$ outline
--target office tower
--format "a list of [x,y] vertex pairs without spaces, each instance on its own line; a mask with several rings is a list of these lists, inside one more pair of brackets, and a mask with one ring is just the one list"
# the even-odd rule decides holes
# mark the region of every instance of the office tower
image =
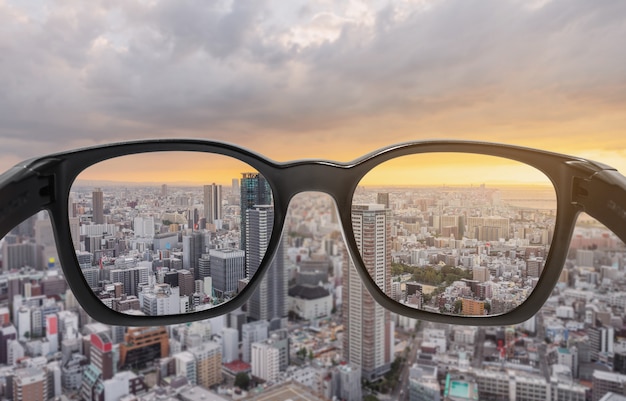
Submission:
[[195,286],[194,279],[190,271],[186,270],[180,270],[177,272],[178,276],[178,285],[180,289],[180,296],[191,296],[194,292]]
[[150,238],[154,237],[155,233],[155,226],[154,217],[135,217],[133,220],[133,226],[135,237],[146,237]]
[[272,199],[271,190],[269,185],[263,176],[258,173],[242,173],[242,176],[240,184],[240,200],[241,220],[240,229],[241,236],[240,249],[246,250],[246,211],[257,205],[268,205],[272,204]]
[[389,203],[389,193],[377,193],[377,204],[380,204],[384,205],[385,208],[388,209],[390,208]]
[[162,327],[137,327],[129,328],[124,337],[124,341],[119,346],[119,362],[118,366],[125,368],[129,367],[134,368],[140,368],[157,358],[163,358],[169,356],[169,337],[166,328]]
[[98,333],[92,333],[90,337],[90,361],[101,373],[101,380],[106,380],[112,378],[116,371],[116,367],[114,361],[114,356],[113,343],[108,333],[104,332],[100,332]]
[[239,181],[237,178],[233,178],[231,182],[231,191],[233,196],[235,196],[239,194]]
[[194,280],[201,279],[198,265],[198,261],[205,252],[205,236],[202,232],[194,231],[187,235],[183,235],[183,268],[193,273]]
[[168,195],[168,188],[167,184],[162,184],[161,189],[161,196],[163,197],[167,197]]
[[238,359],[239,359],[239,331],[236,329],[227,327],[222,330],[221,336],[222,338],[222,363],[229,363]]
[[100,188],[96,188],[92,193],[92,222],[95,224],[105,224],[104,217],[104,210],[103,193]]
[[[288,311],[287,299],[288,279],[285,269],[285,260],[284,249],[281,241],[272,262],[259,285],[248,302],[248,316],[254,320],[265,320],[270,321],[272,330],[282,328],[287,317]],[[248,278],[252,278],[256,273],[268,247],[274,218],[273,207],[268,205],[254,207],[246,211],[246,265]]]
[[149,268],[146,266],[136,266],[136,267],[113,269],[110,270],[110,281],[114,283],[122,283],[124,294],[129,295],[138,296],[138,288],[140,284],[148,284]]
[[222,364],[221,345],[215,342],[208,341],[199,346],[190,348],[187,350],[195,356],[196,360],[197,384],[206,388],[222,383]]
[[241,250],[229,249],[212,250],[209,251],[210,269],[212,280],[213,288],[217,297],[222,298],[236,294],[238,281],[245,277],[245,252]]
[[252,343],[256,342],[260,342],[268,338],[269,324],[267,321],[259,321],[243,324],[241,329],[242,343],[242,361],[249,363],[251,359],[251,347]]
[[208,224],[214,224],[216,220],[222,220],[222,186],[214,184],[204,186],[204,216]]
[[[345,360],[360,367],[364,378],[371,381],[380,377],[389,370],[392,358],[393,333],[390,312],[378,304],[365,289],[353,263],[345,261],[343,271],[343,299],[344,343],[343,354]],[[378,286],[387,294],[391,294],[391,252],[390,217],[389,210],[378,204],[371,205],[354,205],[352,209],[352,224],[356,241],[360,251],[367,245],[367,252],[361,252],[365,267]]]
[[3,251],[3,263],[4,271],[18,270],[24,267],[30,267],[39,270],[43,267],[43,254],[41,246],[33,242],[23,242],[25,243],[8,244],[4,244]]
[[207,277],[211,277],[212,275],[211,271],[210,254],[202,254],[197,263],[198,273],[198,280],[202,280]]

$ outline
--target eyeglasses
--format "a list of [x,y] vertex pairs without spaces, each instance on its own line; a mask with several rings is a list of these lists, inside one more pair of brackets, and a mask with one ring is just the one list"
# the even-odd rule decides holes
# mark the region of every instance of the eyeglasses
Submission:
[[[49,210],[63,273],[75,297],[89,315],[107,324],[132,326],[172,324],[218,316],[244,306],[248,314],[261,320],[287,316],[286,291],[299,314],[315,318],[331,312],[333,290],[345,313],[376,314],[392,312],[412,318],[455,324],[504,325],[525,321],[539,310],[559,280],[578,213],[585,212],[613,231],[623,242],[626,238],[626,178],[610,167],[586,159],[515,146],[465,141],[428,141],[400,144],[381,149],[349,163],[315,160],[278,163],[231,144],[198,140],[151,140],[107,145],[54,154],[21,163],[0,176],[0,237],[39,210]],[[288,207],[295,195],[310,191],[328,194],[336,206],[337,218],[324,203],[305,205],[289,218]],[[310,242],[305,253],[286,251],[299,248],[304,237]],[[306,227],[309,236],[299,234],[298,225]],[[338,285],[324,284],[333,278]],[[345,252],[336,249],[345,243]]]

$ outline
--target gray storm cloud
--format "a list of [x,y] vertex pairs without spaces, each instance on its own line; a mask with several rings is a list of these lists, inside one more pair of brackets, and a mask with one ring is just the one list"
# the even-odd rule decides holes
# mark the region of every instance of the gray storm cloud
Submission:
[[27,156],[79,145],[132,138],[181,135],[241,141],[264,132],[289,135],[345,127],[363,118],[426,120],[445,115],[486,114],[498,122],[522,118],[539,121],[579,118],[597,113],[619,113],[626,105],[626,56],[621,38],[626,37],[626,3],[620,0],[595,2],[554,0],[535,8],[522,1],[439,1],[412,5],[391,3],[376,7],[338,8],[323,2],[292,5],[289,11],[286,3],[239,0],[224,2],[158,0],[150,3],[141,1],[95,2],[68,1],[47,3],[47,11],[35,14],[9,2],[0,3],[0,126],[0,137],[6,154]]

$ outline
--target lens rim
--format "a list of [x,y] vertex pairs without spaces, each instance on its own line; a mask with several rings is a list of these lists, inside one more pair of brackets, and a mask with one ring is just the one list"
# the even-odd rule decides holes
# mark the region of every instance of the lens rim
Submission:
[[[209,165],[219,165],[231,161],[235,161],[240,165],[232,169],[246,173],[258,173],[253,167],[235,158],[215,153],[184,151],[186,152],[174,151],[169,150],[147,153],[138,153],[127,155],[123,155],[101,161],[90,165],[86,168],[78,173],[73,182],[70,184],[69,193],[76,192],[79,188],[81,193],[87,193],[91,191],[89,188],[100,188],[105,195],[123,191],[124,186],[132,191],[133,185],[127,186],[123,183],[118,185],[113,184],[113,188],[109,188],[96,184],[83,183],[79,181],[89,181],[93,179],[83,176],[90,173],[90,169],[95,168],[106,170],[118,161],[124,166],[133,165],[131,166],[140,165],[146,160],[137,160],[132,158],[136,156],[142,157],[146,155],[150,155],[157,159],[163,158],[170,163],[179,163],[194,155],[190,153],[194,153],[200,158],[207,156],[204,160],[198,160],[200,166],[198,171],[210,175],[211,171]],[[196,187],[198,191],[198,195],[202,197],[202,183],[192,184],[184,183],[178,184],[174,181],[170,181],[166,183],[172,188],[183,187]],[[156,183],[155,179],[154,181],[146,185],[138,182],[137,187],[143,189]],[[235,297],[233,296],[222,298],[223,301],[214,305],[218,305],[229,302]],[[96,295],[100,300],[99,291],[89,286]],[[270,205],[273,205],[273,195],[270,188]],[[193,313],[197,311],[191,311],[187,312],[181,311],[180,314]],[[240,228],[237,232],[241,235],[242,229]],[[264,255],[268,249],[264,249],[262,253]],[[208,159],[219,156],[219,159]],[[164,316],[162,315],[145,315],[148,316]],[[154,272],[150,271],[150,275],[154,276]],[[112,163],[108,165],[101,165],[104,163]],[[148,165],[153,166],[150,160]],[[73,235],[70,233],[72,240],[74,240]],[[133,313],[121,312],[125,313],[133,315]],[[122,176],[121,181],[125,182]],[[137,206],[141,207],[141,203]]]
[[[357,184],[357,188],[362,186],[362,182],[370,174],[378,168],[389,162],[394,162],[404,158],[408,158],[420,155],[445,154],[446,157],[454,157],[454,155],[463,155],[480,157],[484,157],[491,160],[510,161],[516,161],[515,166],[523,166],[543,174],[544,182],[540,185],[546,185],[546,189],[552,188],[552,192],[554,200],[554,210],[557,216],[558,196],[558,192],[556,186],[549,176],[537,168],[529,164],[520,162],[510,158],[505,158],[491,154],[476,153],[464,151],[465,152],[447,152],[420,152],[403,155],[385,160],[374,166],[364,174]],[[523,304],[536,289],[536,287],[531,289],[528,295],[522,303],[509,311],[498,314],[490,315],[485,315],[485,317],[498,316],[509,314]],[[447,316],[461,316],[465,318],[474,317],[482,318],[482,315],[464,315],[448,313],[437,313]],[[551,243],[546,246],[547,253],[544,259],[546,267],[549,254],[552,250]],[[362,204],[354,200],[356,195],[356,189],[352,194],[352,206]],[[355,230],[352,217],[350,220],[350,232],[354,233]],[[406,306],[390,298],[390,294],[385,293],[386,297],[391,301],[399,305]],[[384,189],[384,185],[373,184],[372,187]],[[556,233],[556,218],[553,229]],[[362,264],[363,256],[359,250]],[[489,188],[498,188],[495,184]],[[419,172],[419,165],[414,171]],[[450,187],[455,188],[458,186],[454,184]],[[459,184],[458,187],[466,188]],[[424,187],[431,187],[429,184]],[[374,189],[369,192],[376,192]],[[537,279],[541,281],[541,276]],[[475,158],[474,162],[479,161]],[[389,186],[393,188],[394,184]],[[402,188],[399,184],[397,187]]]

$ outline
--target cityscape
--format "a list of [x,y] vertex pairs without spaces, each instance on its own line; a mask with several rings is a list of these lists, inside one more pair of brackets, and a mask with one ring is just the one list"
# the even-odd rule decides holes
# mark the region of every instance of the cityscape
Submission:
[[[307,192],[292,199],[279,246],[268,272],[244,307],[214,319],[164,327],[125,327],[100,324],[83,311],[63,278],[50,220],[44,211],[22,223],[2,240],[2,272],[0,286],[0,399],[19,401],[63,400],[136,401],[210,400],[516,400],[594,401],[626,399],[626,335],[623,318],[626,305],[625,244],[584,214],[579,219],[557,287],[541,311],[523,324],[504,327],[479,327],[436,324],[396,315],[376,303],[366,290],[345,248],[341,225],[330,196]],[[104,305],[121,313],[152,316],[199,312],[231,300],[255,275],[268,248],[274,216],[270,186],[259,172],[241,171],[227,183],[136,185],[102,182],[95,185],[77,180],[70,192],[69,215],[73,246],[85,281]],[[536,287],[545,265],[556,223],[556,196],[552,187],[461,184],[417,187],[360,185],[352,198],[351,225],[366,271],[389,297],[408,306],[437,313],[474,316],[506,313],[520,305]]]

